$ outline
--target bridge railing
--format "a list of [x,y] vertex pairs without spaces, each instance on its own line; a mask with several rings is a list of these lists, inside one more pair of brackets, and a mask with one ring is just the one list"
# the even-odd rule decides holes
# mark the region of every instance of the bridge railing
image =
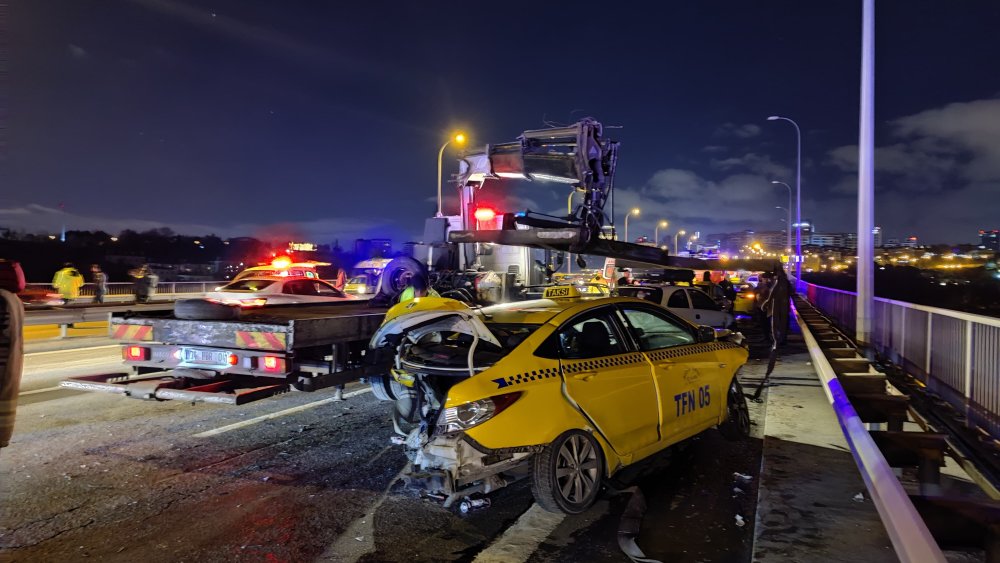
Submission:
[[[1000,435],[1000,318],[996,318],[875,297],[872,324],[872,345],[878,353],[904,368],[923,382],[930,389],[955,406],[972,421],[994,436]],[[856,293],[799,282],[798,291],[844,330],[854,334],[856,327]]]
[[[228,281],[182,281],[172,282],[168,281],[157,283],[156,293],[161,295],[178,294],[176,295],[199,294],[212,291],[217,287],[230,283]],[[134,282],[109,282],[107,286],[107,296],[129,296],[134,295]],[[87,283],[81,287],[80,297],[93,297],[95,293],[95,284]],[[27,283],[26,287],[56,292],[50,284],[40,283]]]

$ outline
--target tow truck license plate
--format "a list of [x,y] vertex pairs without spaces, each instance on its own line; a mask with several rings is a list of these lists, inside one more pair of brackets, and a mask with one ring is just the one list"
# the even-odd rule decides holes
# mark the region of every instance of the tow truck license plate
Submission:
[[183,355],[184,363],[191,364],[222,366],[228,365],[228,353],[224,351],[183,348]]

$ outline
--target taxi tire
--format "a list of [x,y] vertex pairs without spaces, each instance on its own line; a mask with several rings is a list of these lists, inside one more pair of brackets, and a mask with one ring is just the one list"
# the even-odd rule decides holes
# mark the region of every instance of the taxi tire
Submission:
[[241,308],[235,305],[228,305],[204,299],[183,299],[175,302],[174,307],[174,316],[179,319],[190,320],[232,320],[240,318]]
[[[532,493],[538,505],[549,512],[571,514],[578,514],[588,509],[596,500],[600,492],[604,473],[604,465],[603,452],[597,440],[588,432],[573,429],[562,434],[535,456],[533,464]],[[597,469],[590,488],[580,500],[568,499],[561,490],[568,484],[564,481],[561,485],[556,473],[566,461],[575,457],[577,461],[581,460],[590,467],[587,471]],[[572,479],[572,475],[563,479]]]
[[746,398],[741,385],[737,378],[734,376],[727,395],[727,417],[725,421],[719,425],[719,431],[726,439],[735,441],[747,438],[750,434],[750,421]]

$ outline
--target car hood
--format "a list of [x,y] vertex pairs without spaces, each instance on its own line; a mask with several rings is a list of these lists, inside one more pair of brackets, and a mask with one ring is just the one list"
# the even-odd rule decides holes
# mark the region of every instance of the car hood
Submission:
[[438,331],[451,331],[469,335],[501,347],[499,342],[483,321],[480,314],[460,301],[444,298],[426,297],[415,299],[396,305],[387,312],[386,319],[370,341],[370,348],[380,348],[389,343],[389,338],[394,335],[408,334],[412,339],[417,340],[426,333]]

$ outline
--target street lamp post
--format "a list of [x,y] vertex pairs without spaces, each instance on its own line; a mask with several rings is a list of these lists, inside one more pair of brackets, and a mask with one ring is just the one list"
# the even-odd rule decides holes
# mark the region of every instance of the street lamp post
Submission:
[[778,181],[772,181],[771,184],[782,185],[788,189],[789,202],[787,210],[788,212],[788,221],[786,227],[786,248],[790,253],[791,247],[791,232],[792,224],[791,219],[792,197],[792,188],[786,183]]
[[443,217],[442,208],[442,180],[443,154],[446,147],[454,141],[456,144],[461,145],[465,143],[466,139],[465,135],[461,133],[457,133],[440,147],[437,166],[437,212],[436,217]]
[[658,231],[660,227],[667,228],[669,224],[667,220],[661,220],[654,229],[654,241],[655,245],[659,246]]
[[630,216],[634,214],[634,215],[638,216],[640,212],[640,208],[632,208],[626,215],[624,223],[625,237],[625,241],[629,243],[628,226],[628,221]]
[[686,234],[686,230],[680,230],[675,234],[674,241],[674,255],[677,256],[678,254],[678,237]]
[[768,121],[782,120],[787,121],[795,127],[797,142],[796,190],[796,278],[797,284],[801,279],[801,258],[802,254],[801,245],[801,143],[801,132],[797,123],[790,118],[774,115],[767,118]]

